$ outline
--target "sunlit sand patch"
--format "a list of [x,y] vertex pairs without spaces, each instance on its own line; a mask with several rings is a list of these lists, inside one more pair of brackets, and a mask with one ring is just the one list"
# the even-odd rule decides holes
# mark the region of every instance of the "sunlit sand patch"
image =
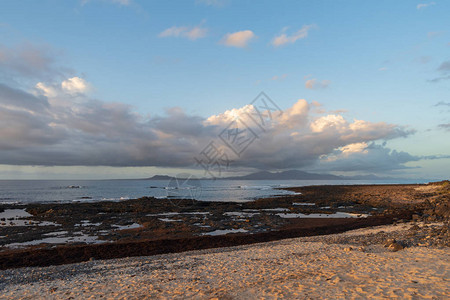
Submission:
[[427,186],[420,186],[413,189],[420,192],[432,192],[441,188],[443,187],[439,185],[429,185]]

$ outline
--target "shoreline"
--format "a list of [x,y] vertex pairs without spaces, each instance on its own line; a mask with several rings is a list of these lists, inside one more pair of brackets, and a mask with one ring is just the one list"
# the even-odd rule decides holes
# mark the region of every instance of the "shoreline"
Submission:
[[353,230],[338,234],[288,239],[249,245],[157,255],[105,260],[98,260],[59,266],[12,269],[0,271],[0,289],[5,299],[40,298],[83,298],[96,297],[119,298],[123,297],[164,299],[169,298],[188,298],[205,299],[294,298],[308,299],[315,298],[422,298],[445,299],[450,295],[448,283],[450,276],[449,248],[437,249],[426,247],[410,247],[401,251],[393,252],[382,244],[387,235],[400,240],[408,237],[412,227],[433,227],[422,222],[396,224]]
[[[330,234],[370,226],[421,220],[429,222],[439,220],[448,220],[448,194],[449,187],[446,182],[428,184],[308,186],[288,189],[302,194],[272,198],[264,198],[245,203],[220,203],[195,201],[183,207],[187,200],[181,200],[178,207],[154,198],[144,198],[119,202],[27,205],[25,209],[33,215],[33,219],[51,221],[62,225],[58,230],[70,230],[85,219],[90,224],[97,225],[86,228],[77,226],[89,232],[95,232],[115,225],[107,222],[111,218],[125,226],[132,223],[141,225],[136,228],[112,230],[110,236],[116,240],[98,244],[73,243],[69,245],[55,246],[44,244],[29,247],[25,249],[1,249],[0,254],[1,263],[0,269],[28,266],[43,266],[84,261],[91,259],[107,259],[130,256],[152,255],[190,250],[232,246],[305,236]],[[55,230],[54,226],[33,226],[33,235],[26,237],[18,231],[30,229],[25,227],[7,228],[11,233],[18,232],[20,237],[31,239],[36,237],[50,234]],[[370,215],[365,218],[304,218],[320,213],[330,216],[341,210],[361,215],[365,213]],[[226,228],[239,228],[247,233],[238,233],[206,237],[204,233],[229,230]],[[436,245],[445,245],[449,240],[436,239]],[[165,214],[171,217],[161,218]]]

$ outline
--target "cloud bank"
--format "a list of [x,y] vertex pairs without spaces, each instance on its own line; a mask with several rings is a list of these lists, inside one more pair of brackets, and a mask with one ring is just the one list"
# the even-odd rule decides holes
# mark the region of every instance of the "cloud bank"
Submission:
[[[210,141],[220,142],[218,135],[237,117],[257,133],[259,127],[249,115],[255,108],[251,104],[206,118],[186,114],[181,108],[175,107],[167,110],[165,115],[146,117],[134,111],[132,107],[121,103],[104,102],[90,98],[87,93],[89,84],[83,78],[71,77],[58,84],[39,83],[32,89],[28,91],[0,84],[0,164],[11,165],[74,166],[145,166],[168,167],[192,167],[195,163],[194,159]],[[405,163],[420,159],[406,153],[391,151],[375,142],[410,136],[414,131],[397,125],[381,122],[375,123],[362,120],[347,120],[340,114],[317,115],[310,112],[318,103],[311,104],[301,98],[280,115],[274,116],[269,127],[238,157],[224,145],[220,145],[227,153],[234,167],[265,169],[288,169],[315,166],[328,166],[334,170],[361,170],[402,169]],[[259,110],[267,115],[269,111]]]

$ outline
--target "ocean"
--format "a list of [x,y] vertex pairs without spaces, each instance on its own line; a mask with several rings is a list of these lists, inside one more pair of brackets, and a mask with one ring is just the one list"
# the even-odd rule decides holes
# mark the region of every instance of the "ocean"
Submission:
[[241,202],[250,201],[257,198],[293,194],[293,192],[277,189],[277,188],[314,185],[369,184],[398,183],[422,183],[415,181],[394,182],[375,180],[255,180],[198,180],[185,182],[164,180],[0,180],[0,204],[44,203],[55,202],[64,203],[73,202],[118,201],[139,198],[144,196],[162,198],[191,198],[203,201],[220,201]]

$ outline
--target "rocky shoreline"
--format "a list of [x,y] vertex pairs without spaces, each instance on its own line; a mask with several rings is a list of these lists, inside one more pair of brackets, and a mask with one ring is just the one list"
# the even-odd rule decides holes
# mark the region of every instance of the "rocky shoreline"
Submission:
[[[3,219],[0,236],[0,268],[70,263],[94,259],[115,258],[129,256],[149,255],[190,250],[240,245],[248,243],[265,242],[279,239],[335,233],[357,228],[392,223],[399,226],[407,221],[422,222],[424,226],[412,225],[407,236],[400,239],[386,235],[383,242],[396,251],[405,247],[418,246],[441,248],[449,246],[449,197],[450,185],[448,181],[423,185],[368,185],[346,186],[315,186],[288,188],[297,195],[260,199],[246,203],[218,202],[203,202],[184,199],[176,202],[152,198],[143,198],[127,201],[65,204],[0,205],[0,213],[20,209],[29,214],[22,226],[13,226],[15,222],[24,221]],[[69,240],[68,236],[85,238]],[[435,225],[431,222],[441,222]]]
[[408,299],[448,299],[450,292],[448,284],[450,273],[449,248],[411,247],[395,252],[382,244],[386,237],[393,237],[399,240],[407,238],[410,227],[416,225],[420,227],[438,225],[443,223],[414,222],[365,228],[337,234],[296,238],[256,244],[151,256],[131,257],[107,260],[95,260],[74,264],[4,270],[0,271],[0,291],[3,299],[88,299],[93,298],[122,299],[249,299],[257,298],[274,299],[316,299],[320,298],[379,299],[393,298]]

